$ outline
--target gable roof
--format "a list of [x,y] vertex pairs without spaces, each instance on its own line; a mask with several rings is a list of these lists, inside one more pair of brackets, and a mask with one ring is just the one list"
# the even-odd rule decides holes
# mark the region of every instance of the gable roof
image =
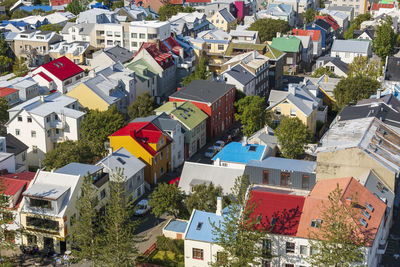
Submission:
[[11,134],[9,132],[6,136],[6,151],[7,153],[11,153],[17,156],[18,155],[23,152],[27,150],[29,147],[22,142]]
[[223,216],[216,215],[216,213],[201,211],[194,209],[188,226],[186,234],[184,240],[193,240],[212,243],[215,242],[215,237],[213,233],[213,229],[212,225],[213,223],[217,225],[223,220]]
[[193,81],[170,96],[170,101],[172,97],[173,98],[181,99],[191,101],[195,101],[208,103],[212,104],[229,91],[235,87],[234,85],[217,82],[213,81],[203,80],[195,80]]
[[102,168],[98,166],[88,164],[84,164],[80,163],[72,162],[56,170],[55,173],[60,173],[74,175],[79,175],[83,177],[87,175],[89,172],[89,174],[93,174],[101,170]]
[[28,185],[28,181],[24,180],[9,178],[5,178],[7,177],[0,176],[0,178],[3,184],[5,190],[1,192],[5,195],[8,196],[13,196],[23,188],[24,188]]
[[369,48],[372,44],[368,41],[362,40],[343,40],[335,39],[332,46],[331,51],[343,52],[364,53],[368,53]]
[[12,88],[4,87],[0,87],[0,97],[5,97],[9,95],[19,91],[19,90]]
[[158,128],[162,131],[174,131],[176,128],[176,126],[179,122],[170,118],[167,114],[163,113],[159,114],[161,115],[151,115],[146,117],[142,117],[136,118],[130,122],[150,122],[152,123]]
[[240,64],[237,64],[233,67],[223,72],[223,74],[225,74],[229,75],[243,85],[247,85],[250,82],[255,78],[255,75],[254,75]]
[[318,30],[309,30],[297,29],[293,29],[292,32],[293,35],[298,36],[311,36],[313,42],[314,41],[318,41],[320,40],[321,32]]
[[230,23],[234,21],[235,19],[235,17],[226,9],[228,8],[224,8],[218,11],[221,16],[225,19],[227,23]]
[[269,3],[267,10],[263,12],[262,10],[261,12],[275,16],[288,16],[293,10],[293,6],[289,4],[279,3],[271,3],[270,5]]
[[290,159],[275,157],[268,157],[260,161],[254,160],[249,161],[249,162],[246,167],[247,169],[247,166],[253,167],[257,167],[282,170],[288,171],[292,171],[310,173],[315,173],[315,169],[317,164],[313,161]]
[[64,56],[62,57],[54,60],[44,64],[35,69],[44,68],[45,69],[52,74],[57,78],[62,81],[63,81],[84,71],[83,69],[74,63],[69,59]]
[[137,53],[133,56],[136,57],[143,49],[147,51],[150,55],[164,70],[168,68],[173,65],[174,65],[172,54],[165,52],[161,51],[159,47],[154,43],[146,42],[144,42]]
[[288,36],[284,37],[277,37],[273,38],[271,45],[273,47],[282,51],[287,52],[299,52],[300,44],[301,44],[301,40],[295,36]]
[[131,52],[128,50],[118,45],[115,45],[117,46],[106,48],[102,51],[115,62],[118,62],[125,63],[133,59],[133,52]]
[[336,30],[340,28],[338,27],[340,27],[336,21],[333,17],[329,15],[324,15],[326,16],[316,16],[316,19],[321,19],[325,21],[330,24],[333,29]]
[[362,30],[355,30],[353,31],[353,35],[354,39],[356,39],[364,33],[367,34],[368,38],[369,36],[372,41],[375,37],[375,30],[370,28],[366,28]]
[[322,19],[317,19],[313,22],[312,22],[306,26],[309,27],[309,26],[313,27],[318,26],[316,27],[323,29],[321,30],[328,31],[331,27],[331,25],[329,23]]
[[231,142],[222,148],[222,150],[217,153],[211,160],[216,161],[218,158],[222,161],[237,163],[246,164],[253,160],[262,160],[265,155],[266,148],[264,145],[250,144],[243,145],[242,143],[236,142]]
[[335,57],[324,56],[319,58],[318,57],[317,61],[323,61],[323,63],[324,65],[330,62],[340,69],[342,72],[347,73],[348,71],[348,65],[350,65],[346,63],[341,60],[339,59],[341,58]]

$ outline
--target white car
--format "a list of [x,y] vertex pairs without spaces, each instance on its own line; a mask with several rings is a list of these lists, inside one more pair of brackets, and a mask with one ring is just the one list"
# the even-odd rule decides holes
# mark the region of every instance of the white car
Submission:
[[225,143],[224,141],[216,141],[214,144],[214,148],[218,151],[219,151],[224,147]]
[[205,157],[210,158],[212,158],[215,154],[216,150],[215,150],[214,146],[212,146],[208,148],[207,149],[205,153]]
[[148,204],[148,199],[142,199],[136,206],[135,215],[139,216],[142,215],[143,215],[150,211],[151,207]]

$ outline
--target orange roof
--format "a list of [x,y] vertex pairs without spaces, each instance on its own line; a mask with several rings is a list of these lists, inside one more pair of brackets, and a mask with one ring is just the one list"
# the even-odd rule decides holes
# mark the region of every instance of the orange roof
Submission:
[[311,36],[313,42],[314,41],[319,41],[321,34],[322,33],[318,30],[309,30],[297,29],[293,29],[292,32],[293,35],[304,36]]
[[4,97],[9,95],[15,92],[18,92],[18,90],[13,88],[4,87],[0,87],[0,97]]
[[371,9],[375,11],[379,10],[381,8],[385,8],[389,9],[394,8],[395,4],[394,6],[394,3],[373,3],[372,7]]
[[[386,204],[379,199],[352,177],[347,178],[329,179],[326,180],[318,181],[309,195],[306,199],[304,205],[297,233],[298,237],[308,238],[311,231],[314,233],[318,233],[318,228],[311,227],[311,221],[317,219],[322,219],[322,207],[328,204],[328,196],[330,192],[334,191],[338,184],[342,191],[341,204],[348,206],[348,199],[352,198],[356,198],[359,205],[355,206],[357,216],[354,221],[360,231],[360,235],[367,240],[367,245],[372,246],[374,240],[382,219],[385,215],[386,208]],[[362,218],[367,223],[367,227],[361,224],[360,219]],[[361,212],[365,211],[370,215],[369,219]],[[367,208],[368,204],[374,207],[372,211]],[[350,216],[348,219],[351,220]]]

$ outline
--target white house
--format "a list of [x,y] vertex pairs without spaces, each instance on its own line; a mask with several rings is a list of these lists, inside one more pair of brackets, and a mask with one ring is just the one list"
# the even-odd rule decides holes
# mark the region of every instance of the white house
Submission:
[[0,87],[5,87],[17,89],[19,90],[19,96],[20,100],[24,101],[29,100],[39,95],[39,88],[38,83],[31,78],[31,77],[26,76],[24,77],[17,77],[11,80],[6,80],[0,81]]
[[355,57],[359,56],[363,56],[372,57],[372,45],[370,41],[364,40],[343,40],[335,39],[332,46],[330,54],[331,57],[338,57],[345,63],[349,64],[353,61]]
[[130,51],[138,51],[144,42],[150,42],[155,43],[158,41],[162,41],[166,39],[171,36],[171,27],[170,22],[152,21],[132,21],[129,26],[129,43]]
[[57,143],[69,140],[78,140],[80,125],[85,113],[78,110],[78,100],[58,93],[54,93],[49,95],[37,97],[27,101],[8,110],[10,120],[6,123],[7,132],[15,137],[29,147],[28,152],[28,166],[40,166],[45,153],[55,148]]

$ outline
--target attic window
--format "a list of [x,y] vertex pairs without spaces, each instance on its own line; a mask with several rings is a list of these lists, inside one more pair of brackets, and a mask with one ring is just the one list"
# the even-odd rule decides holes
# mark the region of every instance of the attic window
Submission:
[[273,226],[277,225],[276,224],[276,220],[278,220],[274,217],[272,217],[270,225]]
[[63,67],[63,64],[60,62],[57,63],[62,67]]
[[204,222],[199,222],[197,225],[196,230],[201,230],[203,223]]
[[322,220],[320,219],[313,219],[311,222],[311,227],[318,228],[320,228],[322,223]]
[[368,224],[363,218],[360,218],[359,222],[365,227],[367,228]]
[[254,146],[250,145],[249,150],[250,151],[254,152],[255,150],[256,152],[257,146]]
[[119,162],[123,165],[125,165],[126,162],[121,158],[119,156],[117,159],[118,163]]
[[56,63],[53,64],[58,68],[60,68],[60,66]]
[[372,218],[371,217],[371,216],[366,210],[362,210],[361,214],[362,212],[362,216],[363,215],[368,219]]
[[370,203],[366,202],[365,207],[372,212],[374,211],[374,209],[372,205]]

